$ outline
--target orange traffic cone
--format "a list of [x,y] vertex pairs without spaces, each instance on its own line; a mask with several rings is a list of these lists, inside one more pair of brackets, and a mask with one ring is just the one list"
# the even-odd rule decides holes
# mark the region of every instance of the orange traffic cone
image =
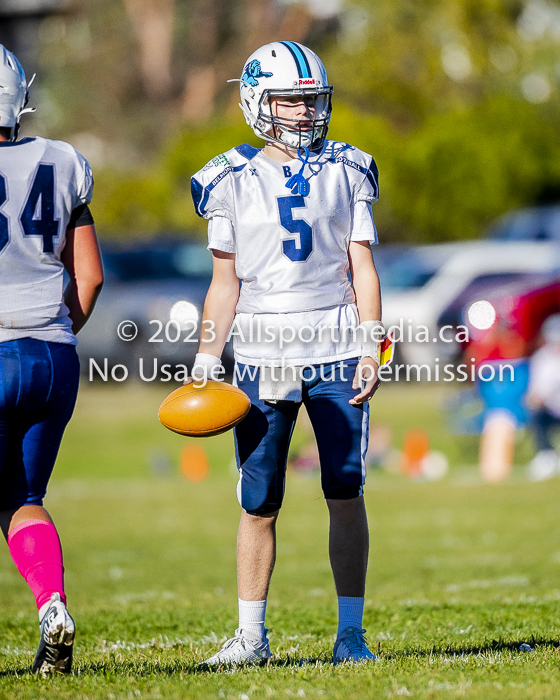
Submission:
[[429,451],[429,439],[427,433],[422,429],[418,428],[414,428],[407,431],[404,438],[401,467],[404,474],[410,478],[419,478],[422,474],[422,461],[427,455]]
[[180,469],[181,473],[186,480],[195,483],[199,483],[203,481],[208,477],[209,471],[209,462],[205,451],[202,445],[198,442],[188,442],[182,447],[180,458]]

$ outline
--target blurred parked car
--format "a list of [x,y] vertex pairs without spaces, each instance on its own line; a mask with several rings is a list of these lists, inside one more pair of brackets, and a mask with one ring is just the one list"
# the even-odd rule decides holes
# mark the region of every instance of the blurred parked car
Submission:
[[[544,287],[560,280],[558,273],[553,272],[537,273],[517,273],[502,273],[483,275],[472,280],[458,296],[443,310],[438,319],[437,324],[438,328],[451,326],[452,330],[446,331],[446,336],[453,336],[456,329],[462,325],[468,325],[466,313],[469,307],[475,302],[485,300],[499,296],[504,296],[517,294],[521,291]],[[466,344],[453,342],[448,344],[444,350],[447,359],[452,361],[459,360]],[[469,333],[473,331],[470,327]]]
[[469,342],[464,344],[475,359],[482,353],[486,359],[493,359],[492,352],[500,358],[505,357],[530,356],[539,345],[541,325],[551,315],[560,312],[560,277],[547,281],[535,281],[528,283],[511,283],[483,300],[491,312],[490,318],[485,311],[484,319],[486,323],[476,323],[477,313],[474,320],[467,306],[463,313],[463,323],[469,328]]
[[[145,377],[153,374],[153,360],[157,359],[158,367],[165,363],[191,365],[198,346],[199,327],[204,301],[212,276],[212,256],[203,243],[170,237],[132,244],[102,243],[106,282],[91,319],[79,335],[78,349],[84,372],[89,373],[90,357],[102,368],[106,358],[109,369],[116,364],[124,364],[132,375],[138,375],[139,359],[143,359]],[[126,321],[132,321],[138,330],[137,336],[129,342],[118,337],[119,325]],[[133,326],[120,326],[124,336],[133,334]]]
[[487,237],[494,240],[515,241],[560,241],[560,205],[546,205],[530,208],[525,208],[509,212],[498,219],[495,223],[490,226],[486,233]]
[[423,287],[437,272],[440,268],[455,252],[458,244],[450,243],[450,244],[416,246],[392,245],[373,246],[373,253],[382,288],[383,296],[410,289],[418,289]]
[[515,274],[548,274],[560,271],[560,245],[555,243],[473,241],[469,242],[403,248],[400,255],[392,256],[384,262],[381,255],[378,263],[382,290],[383,318],[386,329],[393,325],[403,328],[404,342],[397,343],[397,360],[410,364],[434,364],[437,357],[448,357],[450,344],[438,339],[438,320],[443,311],[472,283],[492,275],[498,287],[500,277]]

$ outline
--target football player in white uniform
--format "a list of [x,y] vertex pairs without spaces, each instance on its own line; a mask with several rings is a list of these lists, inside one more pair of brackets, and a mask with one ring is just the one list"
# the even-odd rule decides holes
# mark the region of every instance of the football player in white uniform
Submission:
[[[75,335],[90,316],[104,278],[93,220],[89,211],[93,182],[89,163],[69,144],[36,137],[17,140],[21,115],[27,111],[28,86],[23,69],[15,56],[0,45],[0,524],[14,562],[35,596],[40,622],[40,643],[32,670],[43,675],[53,672],[70,673],[75,625],[66,608],[61,547],[56,528],[42,503],[66,425],[72,414],[78,389],[79,369]],[[64,271],[71,281],[64,290]]]
[[348,144],[326,140],[333,94],[323,64],[315,53],[296,42],[282,41],[262,46],[248,59],[240,80],[241,108],[250,127],[267,143],[262,150],[245,144],[214,158],[192,178],[193,199],[198,214],[209,220],[209,245],[214,261],[213,279],[206,300],[203,319],[214,322],[214,335],[203,336],[193,371],[193,377],[214,376],[233,320],[237,384],[250,396],[252,404],[248,417],[234,430],[239,474],[238,495],[242,510],[238,541],[239,626],[234,637],[204,663],[210,665],[264,662],[271,655],[264,625],[267,593],[275,559],[275,525],[282,502],[288,449],[299,407],[304,403],[314,428],[320,453],[322,486],[330,516],[329,553],[339,604],[338,636],[333,651],[333,662],[374,660],[366,644],[362,622],[368,550],[368,529],[363,497],[369,417],[368,402],[377,387],[378,347],[381,308],[379,283],[369,245],[378,242],[370,208],[378,196],[377,170],[373,157]]

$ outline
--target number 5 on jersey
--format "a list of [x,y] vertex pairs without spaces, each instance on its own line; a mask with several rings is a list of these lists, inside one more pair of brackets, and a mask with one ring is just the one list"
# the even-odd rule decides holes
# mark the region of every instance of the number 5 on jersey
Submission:
[[[54,218],[55,200],[54,166],[50,164],[39,164],[24,207],[20,216],[20,221],[24,234],[28,236],[41,236],[43,240],[43,253],[54,253],[54,238],[58,235],[60,221]],[[9,241],[9,224],[8,217],[0,211],[0,252],[5,248]],[[0,209],[7,200],[6,178],[0,174]]]
[[299,262],[307,260],[313,249],[312,234],[312,229],[308,222],[303,219],[293,219],[293,208],[302,208],[306,207],[304,197],[300,195],[292,195],[277,198],[281,226],[290,233],[298,237],[295,239],[287,239],[282,241],[283,252],[292,262]]

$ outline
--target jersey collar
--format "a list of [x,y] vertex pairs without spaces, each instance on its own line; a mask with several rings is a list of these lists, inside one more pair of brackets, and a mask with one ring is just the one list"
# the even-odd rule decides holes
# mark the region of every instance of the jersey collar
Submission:
[[29,143],[35,140],[35,137],[26,137],[18,141],[12,142],[4,141],[0,141],[0,147],[11,147],[21,145],[28,143]]
[[300,162],[297,158],[289,161],[283,162],[277,161],[264,154],[264,150],[261,150],[255,158],[259,163],[259,165],[269,172],[273,173],[282,179],[286,178],[286,172],[285,168],[289,168],[293,172],[297,172],[296,168],[299,170]]

